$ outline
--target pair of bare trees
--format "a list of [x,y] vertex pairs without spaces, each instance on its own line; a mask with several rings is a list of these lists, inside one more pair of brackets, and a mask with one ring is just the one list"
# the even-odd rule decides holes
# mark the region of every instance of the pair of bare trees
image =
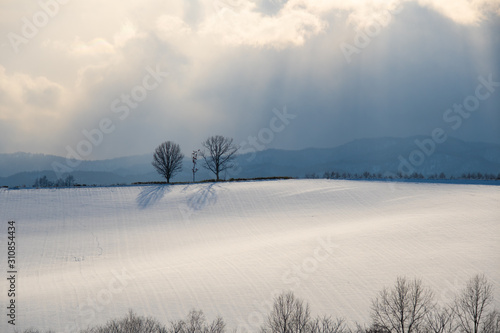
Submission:
[[[233,167],[232,161],[235,159],[238,146],[233,143],[233,139],[219,135],[207,138],[202,144],[204,151],[194,151],[192,156],[193,166],[193,183],[197,169],[196,164],[198,154],[202,157],[204,162],[203,166],[207,169],[215,174],[217,182],[220,180],[220,173]],[[158,146],[155,151],[152,164],[160,175],[162,175],[170,184],[170,179],[176,174],[182,170],[182,165],[184,157],[179,145],[171,141],[166,141]]]
[[500,317],[497,311],[490,311],[490,307],[493,301],[493,288],[484,275],[477,275],[468,281],[465,287],[451,305],[441,306],[435,303],[432,291],[428,288],[423,286],[420,280],[409,280],[401,277],[397,279],[395,287],[381,291],[372,304],[372,317],[375,327],[387,332],[404,333],[418,333],[422,332],[437,333],[449,333],[453,332],[468,333],[500,333]]
[[261,333],[340,333],[347,332],[347,328],[343,319],[339,319],[335,320],[330,317],[321,317],[311,318],[309,305],[300,299],[295,297],[291,291],[287,293],[283,293],[275,298],[272,310],[267,319],[264,325],[261,329]]

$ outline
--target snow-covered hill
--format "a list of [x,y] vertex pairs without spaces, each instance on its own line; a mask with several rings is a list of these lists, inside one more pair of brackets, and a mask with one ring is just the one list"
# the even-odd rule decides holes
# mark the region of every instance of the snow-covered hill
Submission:
[[[232,326],[257,331],[258,326],[268,312],[274,293],[290,289],[310,303],[314,314],[328,314],[362,322],[369,321],[370,301],[382,287],[392,285],[398,275],[417,276],[434,289],[438,301],[447,302],[473,274],[483,272],[494,285],[497,309],[500,302],[500,187],[494,186],[397,183],[321,180],[290,180],[284,181],[197,184],[193,185],[59,189],[0,190],[0,244],[6,258],[7,221],[16,220],[18,278],[17,283],[17,330],[33,327],[67,332],[122,316],[129,308],[142,315],[151,315],[164,322],[182,317],[192,308],[202,309],[210,319],[218,313]],[[0,332],[12,332],[5,319],[6,297],[2,295]],[[2,279],[2,291],[7,290],[7,281]]]

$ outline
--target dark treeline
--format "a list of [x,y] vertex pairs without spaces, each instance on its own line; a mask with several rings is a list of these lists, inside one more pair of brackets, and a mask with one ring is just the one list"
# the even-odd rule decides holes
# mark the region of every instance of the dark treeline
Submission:
[[[103,325],[82,330],[78,333],[215,333],[238,332],[281,333],[500,333],[500,313],[493,308],[493,286],[484,275],[477,275],[470,279],[450,304],[440,304],[435,299],[433,291],[424,285],[421,280],[398,277],[394,286],[380,291],[371,303],[371,322],[368,327],[356,324],[351,328],[344,318],[336,318],[328,315],[312,317],[308,303],[297,297],[291,292],[281,294],[274,299],[274,303],[268,308],[257,309],[263,314],[261,323],[247,321],[234,329],[229,329],[221,316],[211,322],[207,321],[202,311],[192,310],[185,319],[171,321],[167,326],[152,318],[139,316],[130,311],[125,318],[112,320]],[[23,333],[40,333],[42,332],[31,328]]]
[[75,185],[75,179],[73,175],[68,175],[64,178],[58,178],[57,180],[53,181],[49,180],[45,175],[36,179],[32,187],[39,188],[64,187],[70,187],[74,185]]
[[328,179],[378,179],[382,180],[401,179],[417,179],[440,180],[461,180],[459,179],[468,180],[500,180],[500,173],[496,175],[494,174],[477,172],[469,173],[465,173],[460,176],[448,176],[444,173],[434,174],[427,176],[425,176],[421,173],[404,174],[400,172],[396,173],[384,172],[386,173],[371,173],[366,171],[362,173],[341,172],[333,171],[325,171],[322,176],[316,173],[310,173],[305,175],[305,178],[310,179],[317,179],[321,178]]

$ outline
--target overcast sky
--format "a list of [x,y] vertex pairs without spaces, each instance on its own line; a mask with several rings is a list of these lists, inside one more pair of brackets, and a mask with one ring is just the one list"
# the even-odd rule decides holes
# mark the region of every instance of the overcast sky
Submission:
[[[0,153],[27,152],[66,155],[69,149],[82,152],[82,159],[100,159],[151,152],[161,141],[177,141],[187,155],[209,135],[218,134],[234,137],[236,143],[250,146],[249,136],[255,137],[252,144],[262,148],[299,149],[309,147],[333,147],[358,138],[395,136],[430,135],[435,128],[442,128],[450,135],[464,140],[500,143],[500,83],[500,45],[500,0],[388,0],[255,0],[132,0],[110,1],[80,0],[1,0],[0,8]],[[454,105],[465,104],[474,111],[454,111]]]

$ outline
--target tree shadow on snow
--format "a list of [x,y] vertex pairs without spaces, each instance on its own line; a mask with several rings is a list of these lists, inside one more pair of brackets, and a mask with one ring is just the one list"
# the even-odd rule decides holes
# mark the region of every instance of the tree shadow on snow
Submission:
[[145,209],[152,206],[162,199],[165,194],[171,191],[170,185],[156,185],[152,186],[148,186],[144,187],[142,191],[141,191],[136,199],[136,201],[140,209]]
[[187,200],[187,204],[189,208],[195,211],[201,210],[210,204],[211,206],[217,202],[217,196],[216,189],[218,186],[214,183],[210,183],[212,184],[203,185],[198,188],[194,193],[188,196]]

